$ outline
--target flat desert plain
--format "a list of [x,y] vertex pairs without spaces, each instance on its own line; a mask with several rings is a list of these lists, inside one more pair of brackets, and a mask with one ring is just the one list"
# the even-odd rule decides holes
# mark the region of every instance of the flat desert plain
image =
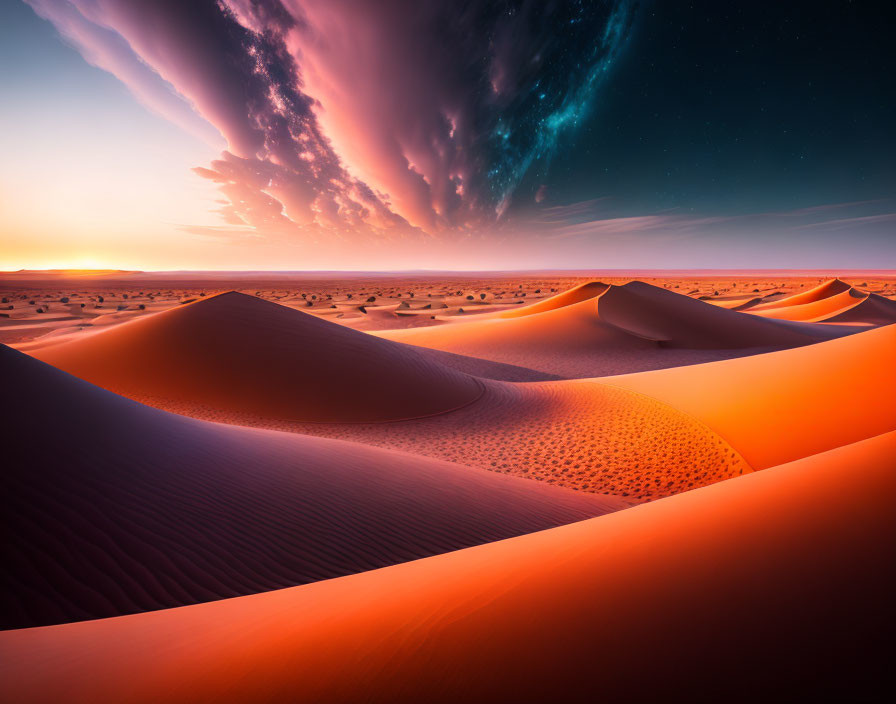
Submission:
[[886,701],[894,655],[896,556],[896,275],[892,272],[538,272],[349,274],[81,271],[0,273],[0,364],[3,370],[4,598],[0,620],[0,699],[11,702],[678,701]]

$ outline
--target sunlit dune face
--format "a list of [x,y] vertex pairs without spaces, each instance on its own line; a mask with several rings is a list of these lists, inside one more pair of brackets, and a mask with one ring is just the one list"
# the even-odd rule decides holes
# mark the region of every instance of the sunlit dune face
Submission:
[[[485,701],[508,697],[550,699],[571,691],[592,697],[596,678],[607,697],[657,699],[680,693],[683,699],[730,696],[732,683],[752,697],[772,690],[798,698],[809,692],[870,692],[887,671],[880,617],[889,613],[890,555],[894,547],[891,497],[895,488],[891,459],[896,440],[892,433],[824,455],[605,517],[426,560],[290,590],[131,617],[0,635],[7,687],[19,698],[154,702],[162,698],[272,701],[293,696],[335,700],[420,701],[459,696]],[[817,669],[835,653],[837,668]],[[645,661],[660,678],[644,677]],[[736,657],[746,646],[752,656]],[[703,674],[693,678],[697,661]]]

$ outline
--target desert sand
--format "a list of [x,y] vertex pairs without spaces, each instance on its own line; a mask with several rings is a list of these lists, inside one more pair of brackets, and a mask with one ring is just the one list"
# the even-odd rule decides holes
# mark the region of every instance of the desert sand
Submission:
[[6,521],[3,628],[17,628],[165,608],[279,588],[370,569],[588,518],[629,505],[625,501],[557,488],[444,462],[337,441],[206,423],[162,412],[112,394],[1,345],[0,362],[6,382],[2,403],[6,420],[4,513]]
[[392,340],[517,365],[575,378],[600,376],[711,361],[752,353],[802,345],[843,334],[845,330],[779,322],[743,315],[666,289],[635,281],[620,286],[594,282],[536,304],[441,327],[399,330],[380,334]]
[[839,279],[833,279],[803,293],[785,297],[769,302],[740,308],[763,317],[808,322],[818,322],[873,326],[890,324],[896,322],[896,302],[877,293],[864,291],[850,285]]
[[451,410],[476,400],[482,388],[473,378],[443,366],[409,349],[255,297],[230,291],[34,352],[36,357],[109,390],[133,397],[157,398],[161,402],[187,402],[212,409],[246,412],[260,417],[314,421],[378,421],[417,417]]
[[[570,295],[594,294],[599,285],[621,285],[637,280],[719,306],[736,308],[771,303],[786,297],[807,292],[834,279],[830,274],[807,272],[621,272],[615,271],[536,273],[503,272],[450,274],[380,274],[309,272],[286,273],[266,272],[205,272],[21,271],[0,273],[0,342],[26,349],[34,349],[221,292],[235,290],[304,311],[347,326],[368,331],[440,325],[468,320],[476,316],[530,306],[586,284],[585,290]],[[896,294],[896,277],[890,272],[851,272],[851,276],[844,275],[844,284],[891,300]],[[610,374],[639,370],[617,368]],[[676,366],[668,360],[657,362],[663,366]]]
[[753,469],[760,469],[855,442],[896,428],[896,362],[896,326],[890,325],[808,347],[693,367],[606,378],[604,382],[661,400],[704,422],[739,451]]
[[0,664],[0,700],[20,702],[368,701],[627,700],[652,701],[867,700],[881,688],[894,653],[887,627],[896,616],[891,596],[896,580],[896,276],[888,272],[603,272],[341,275],[104,272],[0,273],[0,361],[6,382],[3,396],[4,512],[7,517]]
[[[422,350],[359,332],[244,294],[228,292],[71,341],[32,351],[35,357],[108,390],[163,409],[208,420],[347,439],[433,457],[577,489],[639,500],[665,496],[750,471],[741,458],[721,437],[687,415],[643,395],[595,384],[570,381],[522,385],[478,378],[448,368]],[[667,294],[704,310],[742,317],[747,325],[777,329],[777,324],[722,311],[673,293]],[[583,341],[599,350],[594,338]],[[564,312],[589,302],[557,309]],[[555,339],[576,341],[572,334]],[[548,321],[555,334],[564,331]],[[462,324],[449,328],[463,334]]]
[[609,700],[756,701],[774,693],[775,699],[867,701],[885,677],[893,652],[888,625],[896,614],[892,599],[896,526],[894,515],[896,434],[890,433],[797,462],[588,521],[376,571],[277,592],[152,613],[0,634],[3,686],[10,701],[246,701],[444,701],[549,700],[592,701],[596,694]]

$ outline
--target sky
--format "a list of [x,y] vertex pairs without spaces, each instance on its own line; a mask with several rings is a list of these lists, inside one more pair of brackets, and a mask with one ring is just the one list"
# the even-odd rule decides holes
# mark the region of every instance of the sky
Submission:
[[285,270],[335,269],[896,268],[896,56],[884,3],[833,1],[775,3],[537,0],[380,0],[17,0],[0,4],[0,151],[0,269],[71,268]]

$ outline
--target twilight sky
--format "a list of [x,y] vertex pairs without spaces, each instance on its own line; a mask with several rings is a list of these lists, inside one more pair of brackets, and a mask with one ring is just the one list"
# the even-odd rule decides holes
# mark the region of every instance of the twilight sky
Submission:
[[884,4],[834,1],[767,3],[535,0],[492,2],[475,0],[29,0],[0,4],[0,151],[0,269],[63,267],[172,269],[896,268],[896,59]]

